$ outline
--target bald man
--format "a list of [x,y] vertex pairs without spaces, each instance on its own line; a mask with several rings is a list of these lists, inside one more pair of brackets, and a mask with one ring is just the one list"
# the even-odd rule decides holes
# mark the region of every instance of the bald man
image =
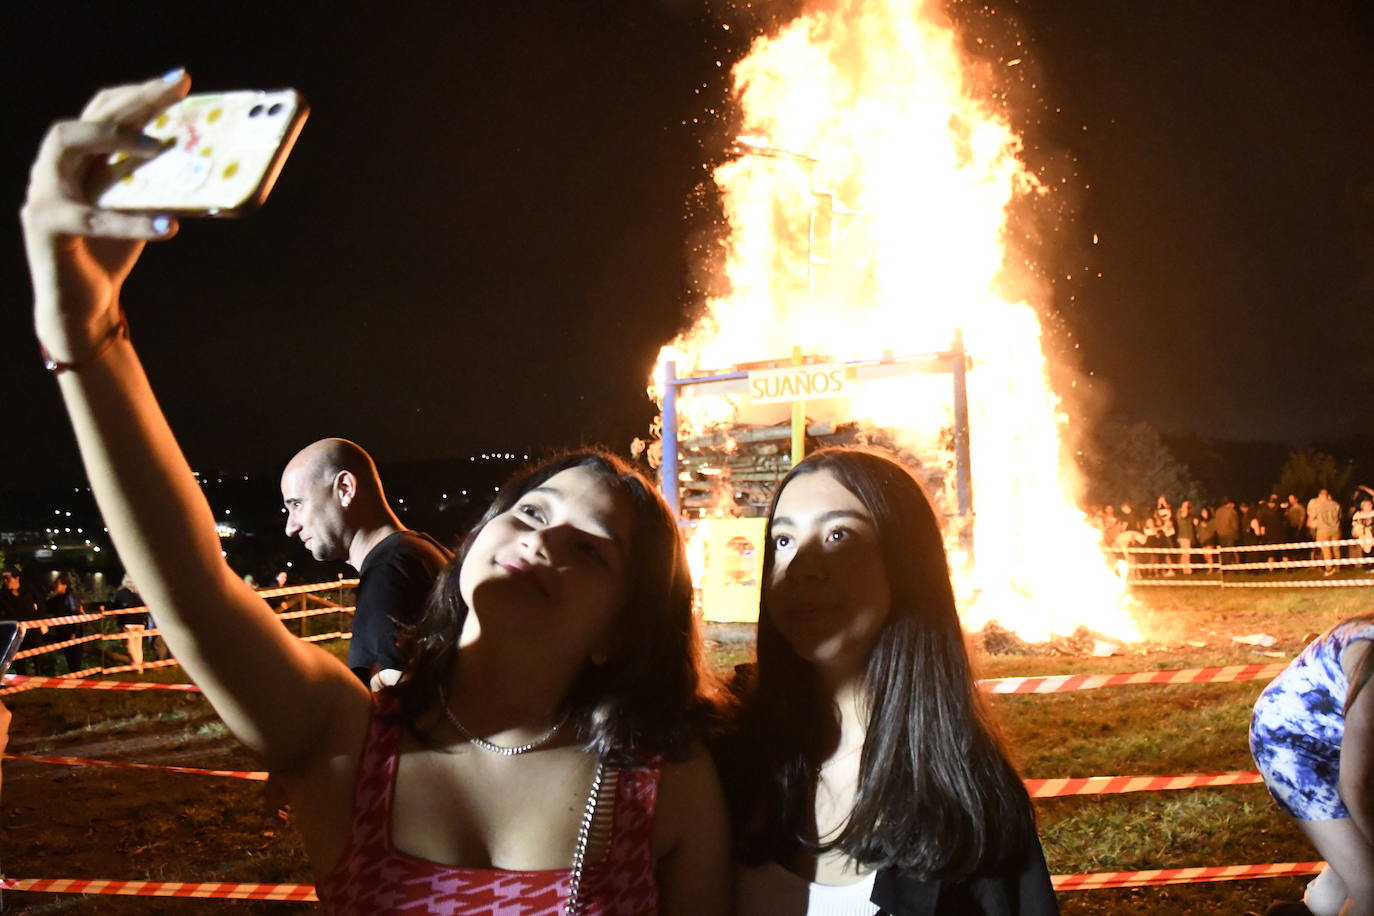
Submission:
[[396,624],[408,625],[417,619],[436,576],[452,554],[429,535],[405,528],[387,503],[374,462],[365,450],[349,440],[333,438],[314,442],[292,457],[281,477],[281,493],[287,513],[286,535],[299,538],[317,561],[344,560],[360,574],[347,664],[366,685],[378,670],[403,670],[404,660],[396,645]]

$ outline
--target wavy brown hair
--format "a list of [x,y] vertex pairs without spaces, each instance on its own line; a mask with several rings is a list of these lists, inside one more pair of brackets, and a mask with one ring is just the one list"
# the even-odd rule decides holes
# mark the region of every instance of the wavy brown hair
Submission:
[[587,661],[561,705],[569,724],[590,750],[607,757],[627,749],[680,759],[712,714],[716,695],[715,683],[706,673],[701,635],[692,606],[692,583],[683,545],[673,516],[656,489],[622,459],[598,449],[557,455],[511,478],[437,578],[424,612],[402,639],[410,657],[402,681],[387,690],[398,699],[400,720],[422,741],[433,742],[421,723],[435,710],[440,687],[446,684],[457,661],[457,645],[468,610],[459,590],[460,568],[476,536],[489,521],[512,508],[529,492],[563,471],[578,468],[588,469],[626,501],[632,521],[627,562],[627,598],[614,624],[620,637],[614,654],[602,665]]
[[[794,477],[829,472],[865,505],[875,524],[891,595],[891,610],[868,659],[864,679],[868,716],[854,807],[841,833],[828,843],[814,839],[813,809],[816,773],[836,741],[840,721],[813,668],[794,652],[772,621],[765,597],[758,622],[758,671],[743,687],[738,726],[720,745],[720,759],[742,857],[751,864],[785,860],[802,848],[815,854],[835,849],[871,868],[900,867],[928,876],[955,880],[1008,864],[1025,851],[1027,837],[1034,835],[1033,811],[1026,790],[1003,749],[976,688],[953,595],[939,522],[920,484],[893,459],[866,449],[830,448],[813,453],[795,466],[778,487],[779,496]],[[764,583],[770,579],[774,558],[771,509],[764,561]]]

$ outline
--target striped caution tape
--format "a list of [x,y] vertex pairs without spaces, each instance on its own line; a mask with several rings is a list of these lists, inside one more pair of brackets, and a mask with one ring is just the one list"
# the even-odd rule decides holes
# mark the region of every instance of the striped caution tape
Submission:
[[330,591],[342,588],[352,588],[357,586],[360,580],[356,578],[350,579],[341,579],[334,582],[328,582],[257,589],[258,596],[264,598],[281,597],[320,591]]
[[300,637],[301,641],[312,643],[335,639],[350,639],[352,633],[335,631],[337,632],[317,634],[309,636]]
[[[131,615],[145,615],[151,612],[146,605],[128,608],[109,609],[74,615],[25,621],[26,626],[33,628],[44,626],[50,627],[59,625],[98,621],[105,617]],[[352,588],[357,586],[359,580],[355,578],[329,582],[257,590],[257,594],[264,598],[289,596],[322,591],[332,591],[342,588]]]
[[1055,890],[1062,891],[1138,887],[1311,875],[1319,873],[1325,866],[1325,862],[1303,862],[1256,865],[1212,866],[1138,871],[1058,875],[1052,877]]
[[1238,545],[1223,547],[1215,545],[1193,546],[1186,548],[1163,546],[1143,546],[1139,544],[1127,546],[1103,546],[1103,552],[1113,554],[1143,554],[1147,555],[1170,554],[1213,554],[1224,555],[1267,552],[1277,554],[1288,551],[1349,547],[1362,544],[1359,539],[1347,538],[1327,541],[1301,541]]
[[22,621],[27,628],[32,629],[46,627],[51,627],[59,625],[98,621],[103,618],[101,614],[78,614],[51,618],[46,618]]
[[[193,684],[183,683],[132,682],[64,677],[45,677],[18,675],[6,675],[3,681],[6,687],[0,690],[0,695],[32,689],[81,689],[104,690],[175,690],[200,693],[200,688]],[[158,663],[150,663],[147,667]]]
[[355,611],[355,607],[327,606],[329,607],[309,608],[303,610],[283,612],[276,615],[279,620],[297,619],[330,614],[351,613]]
[[2,759],[59,765],[143,769],[264,781],[268,780],[268,773],[264,771],[233,771],[130,762],[47,755],[30,755],[5,753]]
[[1363,579],[1331,579],[1300,580],[1276,582],[1255,581],[1251,582],[1244,581],[1238,582],[1224,581],[1219,584],[1223,588],[1274,588],[1278,587],[1293,588],[1367,587],[1374,585],[1374,581],[1367,578]]
[[147,606],[137,606],[126,608],[107,608],[102,612],[104,616],[111,617],[137,615],[146,615],[150,613]]
[[146,661],[138,665],[131,664],[119,666],[105,667],[98,669],[98,673],[105,674],[110,674],[130,672],[141,672],[145,670],[171,666],[178,666],[179,662],[174,657],[162,660]]
[[[1170,791],[1206,787],[1257,784],[1263,781],[1258,771],[1231,771],[1221,773],[1166,776],[1104,776],[1023,780],[1028,792],[1034,798],[1046,798],[1091,795],[1120,794],[1147,791]],[[4,759],[62,765],[133,768],[237,778],[262,781],[268,779],[265,771],[231,771],[73,757],[45,755],[4,754]]]
[[59,642],[45,644],[43,646],[21,651],[15,654],[14,659],[18,660],[56,651],[68,647],[93,641],[97,641],[101,638],[99,634],[81,636]]
[[1074,691],[1121,685],[1162,684],[1172,685],[1233,682],[1260,679],[1272,679],[1286,667],[1286,663],[1276,663],[1128,673],[1083,675],[1064,675],[983,679],[978,682],[979,689],[986,693],[1001,694],[1041,694]]
[[[126,642],[131,639],[148,638],[162,636],[162,631],[154,627],[145,627],[136,631],[124,630],[119,632],[91,634],[81,636],[61,642],[49,643],[17,653],[15,659],[21,659],[51,653],[73,645],[101,640],[115,642]],[[276,618],[283,621],[332,614],[344,613],[353,614],[356,608],[332,605],[328,607],[315,608],[279,613]],[[83,618],[57,618],[47,623],[76,620]],[[318,636],[307,641],[320,641]],[[94,617],[84,619],[97,620],[102,618]],[[131,667],[123,670],[136,670]],[[31,625],[39,623],[35,620]]]
[[1086,795],[1117,794],[1147,791],[1167,791],[1206,787],[1257,784],[1263,781],[1258,771],[1230,771],[1218,773],[1165,776],[1103,776],[1068,778],[1030,779],[1023,780],[1028,792],[1034,798],[1047,798]]
[[[1174,685],[1235,682],[1259,679],[1273,679],[1287,666],[1281,662],[1261,665],[1249,665],[1108,674],[1013,677],[979,680],[978,685],[983,692],[997,694],[1046,694],[1124,685]],[[176,690],[200,692],[194,684],[178,684],[39,677],[10,674],[4,678],[0,695],[29,689]],[[306,637],[306,642],[349,637],[349,633],[335,632]],[[174,660],[145,663],[144,668],[175,664]],[[108,673],[129,668],[103,670]]]
[[[317,900],[313,886],[298,885],[199,883],[70,879],[32,879],[12,878],[0,880],[0,887],[17,892],[92,894],[215,899],[243,899],[312,902]],[[1325,865],[1322,861],[1258,865],[1212,866],[1140,871],[1056,875],[1051,878],[1057,891],[1068,891],[1152,886],[1311,875],[1319,873]]]
[[241,883],[198,883],[69,879],[2,879],[0,885],[4,890],[65,894],[88,894],[217,899],[235,899],[312,902],[317,900],[314,887],[309,885],[255,884]]

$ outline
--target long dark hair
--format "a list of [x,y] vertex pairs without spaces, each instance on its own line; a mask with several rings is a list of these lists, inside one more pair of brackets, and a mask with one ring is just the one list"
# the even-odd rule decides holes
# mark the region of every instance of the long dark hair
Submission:
[[618,650],[603,664],[586,663],[563,702],[569,724],[588,748],[605,757],[625,748],[680,759],[714,708],[714,682],[707,677],[700,633],[692,607],[692,585],[685,553],[673,516],[653,485],[624,461],[605,451],[585,450],[556,456],[511,478],[437,578],[425,610],[402,642],[411,656],[402,681],[388,690],[399,700],[400,719],[422,740],[429,740],[421,721],[434,710],[440,687],[446,684],[456,659],[459,638],[468,610],[459,590],[460,568],[475,538],[487,523],[513,506],[528,493],[561,472],[575,468],[588,469],[627,501],[632,519],[627,570],[627,599],[617,618]]
[[[950,583],[940,526],[920,485],[902,465],[873,451],[830,447],[807,456],[782,480],[777,495],[797,476],[824,471],[830,473],[865,505],[877,530],[891,595],[890,614],[868,659],[863,685],[868,702],[867,726],[853,811],[837,838],[821,845],[808,839],[816,772],[838,730],[838,713],[824,693],[815,669],[795,654],[772,621],[764,600],[758,626],[758,666],[754,683],[745,689],[739,730],[723,744],[722,761],[742,856],[749,863],[784,860],[803,847],[817,853],[836,848],[867,867],[903,867],[928,877],[958,879],[1005,864],[1022,851],[1034,829],[1033,812],[1024,786],[1001,746],[977,692]],[[774,556],[771,510],[764,562],[764,583],[770,579]]]

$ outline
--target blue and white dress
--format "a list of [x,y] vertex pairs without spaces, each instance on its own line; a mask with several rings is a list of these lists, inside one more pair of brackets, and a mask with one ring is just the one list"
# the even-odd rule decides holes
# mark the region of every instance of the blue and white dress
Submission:
[[1269,791],[1281,808],[1299,820],[1312,821],[1345,818],[1351,815],[1338,794],[1340,748],[1344,730],[1344,706],[1350,685],[1341,664],[1342,651],[1353,642],[1374,640],[1374,621],[1364,619],[1341,622],[1311,642],[1260,695],[1255,706],[1250,732],[1251,753]]

